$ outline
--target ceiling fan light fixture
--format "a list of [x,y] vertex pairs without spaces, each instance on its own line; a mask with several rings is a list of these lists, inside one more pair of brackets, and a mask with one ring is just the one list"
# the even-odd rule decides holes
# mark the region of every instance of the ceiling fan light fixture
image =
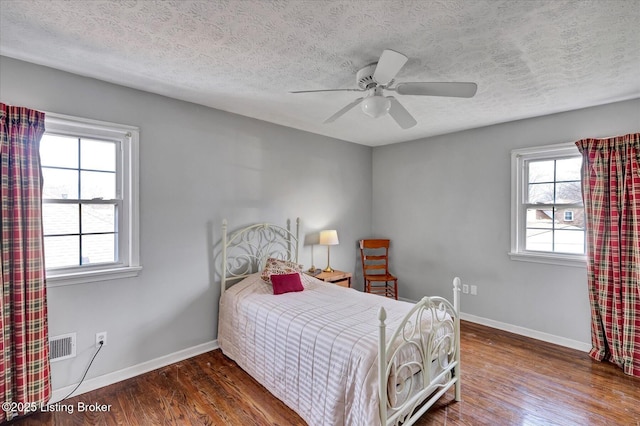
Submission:
[[371,96],[366,98],[362,102],[362,111],[366,114],[373,118],[377,118],[382,116],[388,113],[391,106],[390,100],[383,96]]
[[325,124],[334,122],[360,103],[363,112],[374,119],[387,114],[403,129],[408,129],[417,125],[417,121],[394,96],[385,96],[383,91],[393,91],[400,95],[435,96],[469,98],[475,96],[478,84],[470,82],[403,82],[395,84],[395,78],[397,74],[408,60],[406,56],[393,50],[385,49],[377,62],[368,65],[357,71],[356,80],[359,89],[329,89],[298,91],[292,93],[331,92],[345,91],[368,92],[365,96],[357,98],[324,121]]

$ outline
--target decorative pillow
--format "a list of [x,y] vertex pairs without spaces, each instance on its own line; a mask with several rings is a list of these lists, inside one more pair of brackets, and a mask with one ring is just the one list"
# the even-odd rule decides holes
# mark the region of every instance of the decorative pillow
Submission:
[[270,279],[272,275],[281,275],[286,274],[297,273],[302,272],[303,266],[294,262],[292,262],[274,258],[268,258],[265,265],[261,275],[262,280],[268,283],[271,283],[271,279]]
[[290,292],[296,292],[303,291],[304,288],[301,282],[300,275],[299,273],[292,273],[290,274],[272,275],[271,278],[273,289],[273,294],[277,295]]

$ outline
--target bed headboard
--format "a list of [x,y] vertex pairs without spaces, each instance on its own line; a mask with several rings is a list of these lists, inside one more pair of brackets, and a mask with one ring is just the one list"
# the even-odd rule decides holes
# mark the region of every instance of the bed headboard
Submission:
[[295,234],[291,229],[291,220],[287,220],[287,228],[269,223],[258,223],[232,232],[228,231],[227,221],[223,219],[222,230],[222,254],[221,277],[221,295],[225,292],[229,283],[239,280],[261,270],[269,257],[298,262],[298,248],[300,220],[299,217],[296,221]]

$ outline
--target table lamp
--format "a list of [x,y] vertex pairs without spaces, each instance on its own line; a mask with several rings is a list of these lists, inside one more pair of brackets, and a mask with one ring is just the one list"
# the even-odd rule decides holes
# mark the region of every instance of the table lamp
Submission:
[[336,230],[324,230],[320,231],[319,240],[319,245],[326,245],[328,250],[327,255],[327,267],[322,271],[327,272],[333,272],[334,270],[330,265],[330,245],[338,245],[339,243],[337,232]]

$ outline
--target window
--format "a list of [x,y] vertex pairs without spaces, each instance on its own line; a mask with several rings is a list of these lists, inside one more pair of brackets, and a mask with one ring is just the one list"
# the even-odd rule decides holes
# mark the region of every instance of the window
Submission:
[[45,259],[48,286],[53,286],[136,276],[141,268],[139,262],[138,213],[138,128],[70,117],[47,113],[45,120],[46,131],[40,143],[40,152],[43,181],[43,224]]
[[584,212],[581,189],[581,172],[582,158],[575,145],[571,144],[522,149],[512,151],[512,204],[511,259],[577,266],[585,266],[585,239]]

